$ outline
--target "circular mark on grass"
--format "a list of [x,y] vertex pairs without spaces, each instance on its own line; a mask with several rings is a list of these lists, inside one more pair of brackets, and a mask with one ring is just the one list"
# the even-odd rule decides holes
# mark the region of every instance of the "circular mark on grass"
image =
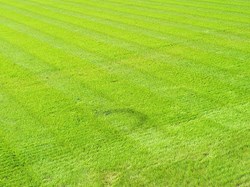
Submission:
[[140,112],[130,108],[120,108],[116,109],[111,109],[103,111],[98,112],[96,113],[99,117],[104,118],[104,120],[117,127],[120,129],[125,130],[133,130],[138,127],[139,127],[145,123],[147,119],[147,115],[144,114]]

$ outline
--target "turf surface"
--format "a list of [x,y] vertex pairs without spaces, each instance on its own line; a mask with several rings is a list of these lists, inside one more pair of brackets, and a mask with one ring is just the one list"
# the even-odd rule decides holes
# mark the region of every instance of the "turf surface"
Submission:
[[244,0],[111,0],[0,0],[0,186],[100,186],[104,185],[147,186],[250,186],[250,120],[250,0]]

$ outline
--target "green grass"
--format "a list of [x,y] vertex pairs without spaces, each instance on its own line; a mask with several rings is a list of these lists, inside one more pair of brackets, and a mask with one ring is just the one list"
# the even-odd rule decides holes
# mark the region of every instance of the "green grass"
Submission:
[[244,0],[104,0],[0,0],[0,186],[149,186],[250,186],[250,25],[250,0]]

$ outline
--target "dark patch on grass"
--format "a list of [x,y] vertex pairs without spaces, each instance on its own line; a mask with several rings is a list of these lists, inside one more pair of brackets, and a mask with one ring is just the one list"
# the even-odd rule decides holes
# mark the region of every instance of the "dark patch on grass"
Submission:
[[209,156],[209,153],[204,153],[202,154],[206,157]]
[[130,108],[120,108],[116,109],[113,109],[97,112],[96,111],[96,115],[101,116],[108,116],[120,114],[128,115],[137,119],[138,119],[137,125],[141,125],[145,123],[148,117],[148,116],[140,112]]

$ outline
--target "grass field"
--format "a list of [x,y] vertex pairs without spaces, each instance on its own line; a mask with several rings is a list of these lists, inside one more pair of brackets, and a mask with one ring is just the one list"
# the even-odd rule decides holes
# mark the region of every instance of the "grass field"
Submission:
[[0,0],[0,186],[117,186],[250,186],[250,0],[244,0],[100,0]]

